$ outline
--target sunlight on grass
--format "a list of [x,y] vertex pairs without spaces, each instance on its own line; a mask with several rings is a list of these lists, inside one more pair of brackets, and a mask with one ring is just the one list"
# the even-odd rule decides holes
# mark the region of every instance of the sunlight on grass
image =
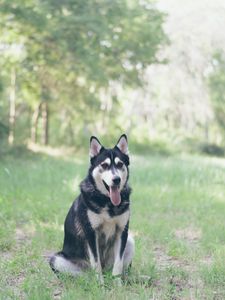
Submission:
[[35,153],[39,153],[46,154],[53,157],[57,157],[68,156],[74,150],[67,148],[69,147],[57,148],[49,146],[43,146],[43,145],[30,142],[27,144],[27,148],[33,152]]
[[[80,156],[84,156],[84,155],[79,154],[79,156],[74,154],[75,149],[71,147],[56,147],[46,146],[39,144],[32,143],[30,140],[27,144],[27,149],[28,149],[34,153],[43,154],[45,154],[51,157],[55,158],[68,159],[71,161],[72,157],[76,164],[82,164],[84,163],[83,159],[80,159]],[[87,159],[88,157],[88,151],[87,153]]]

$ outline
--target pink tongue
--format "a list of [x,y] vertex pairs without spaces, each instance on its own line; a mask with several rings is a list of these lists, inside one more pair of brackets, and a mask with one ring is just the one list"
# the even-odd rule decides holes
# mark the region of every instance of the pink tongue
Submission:
[[117,187],[110,187],[110,198],[113,205],[118,206],[120,204],[121,200],[120,191],[119,193],[119,188]]

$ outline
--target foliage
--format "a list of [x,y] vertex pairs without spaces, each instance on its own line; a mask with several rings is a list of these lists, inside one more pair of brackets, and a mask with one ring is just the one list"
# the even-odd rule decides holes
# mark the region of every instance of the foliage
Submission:
[[225,58],[222,51],[217,51],[214,55],[212,61],[213,67],[213,71],[208,80],[211,98],[217,122],[223,131],[224,134],[225,132]]
[[[136,86],[142,83],[141,76],[146,67],[150,64],[159,62],[156,56],[157,51],[167,40],[162,28],[164,17],[153,5],[142,3],[138,1],[84,1],[70,0],[56,1],[48,0],[36,1],[32,0],[20,1],[11,1],[1,0],[1,25],[5,25],[0,33],[7,48],[5,55],[10,56],[13,61],[13,65],[17,70],[17,97],[24,103],[33,110],[40,101],[47,101],[51,107],[51,119],[55,127],[51,130],[53,140],[59,143],[61,137],[56,135],[58,131],[63,136],[67,131],[70,144],[74,139],[74,135],[90,130],[94,126],[104,126],[104,124],[97,124],[97,118],[102,119],[113,117],[114,109],[107,110],[107,104],[104,104],[108,89],[113,82],[118,82],[125,86]],[[115,92],[111,99],[115,108],[118,104]],[[0,61],[2,66],[7,63],[4,57]],[[16,49],[19,55],[11,52],[12,47]],[[10,65],[5,75],[6,79],[12,65]],[[17,103],[21,102],[17,98]]]
[[[9,100],[12,89],[10,76],[15,70],[16,76],[16,88],[15,143],[26,143],[32,136],[37,136],[37,142],[43,142],[44,123],[52,146],[65,145],[81,146],[85,144],[90,135],[107,136],[108,141],[125,131],[132,141],[135,149],[148,152],[158,148],[157,144],[162,145],[166,152],[185,150],[193,152],[217,153],[216,148],[221,148],[221,156],[224,151],[224,106],[223,94],[224,78],[224,36],[220,29],[224,23],[224,10],[225,4],[218,0],[209,5],[202,0],[197,3],[190,1],[184,7],[179,0],[140,1],[136,0],[109,1],[45,0],[8,1],[0,0],[1,7],[0,16],[0,52],[0,123],[10,130],[13,126],[9,121],[10,104]],[[43,122],[43,106],[47,107],[49,121]],[[7,132],[1,125],[1,140],[7,140]],[[36,109],[43,103],[42,107],[35,122]]]

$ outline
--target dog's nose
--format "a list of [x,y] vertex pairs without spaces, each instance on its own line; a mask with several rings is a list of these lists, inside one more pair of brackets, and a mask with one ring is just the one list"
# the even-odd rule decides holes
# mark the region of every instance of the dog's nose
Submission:
[[115,185],[119,185],[121,180],[122,179],[118,176],[117,176],[112,179],[114,180],[112,180]]

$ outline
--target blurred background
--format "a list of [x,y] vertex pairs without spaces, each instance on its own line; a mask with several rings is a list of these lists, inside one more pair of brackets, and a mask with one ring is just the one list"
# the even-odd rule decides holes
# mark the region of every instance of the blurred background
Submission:
[[208,1],[204,0],[161,0],[157,1],[139,0],[102,1],[98,0],[87,1],[71,0],[0,0],[0,148],[5,149],[10,146],[49,145],[53,147],[63,146],[81,148],[88,144],[90,135],[94,134],[109,142],[125,131],[129,136],[132,151],[140,151],[169,153],[175,151],[210,154],[224,156],[225,150],[225,0]]

